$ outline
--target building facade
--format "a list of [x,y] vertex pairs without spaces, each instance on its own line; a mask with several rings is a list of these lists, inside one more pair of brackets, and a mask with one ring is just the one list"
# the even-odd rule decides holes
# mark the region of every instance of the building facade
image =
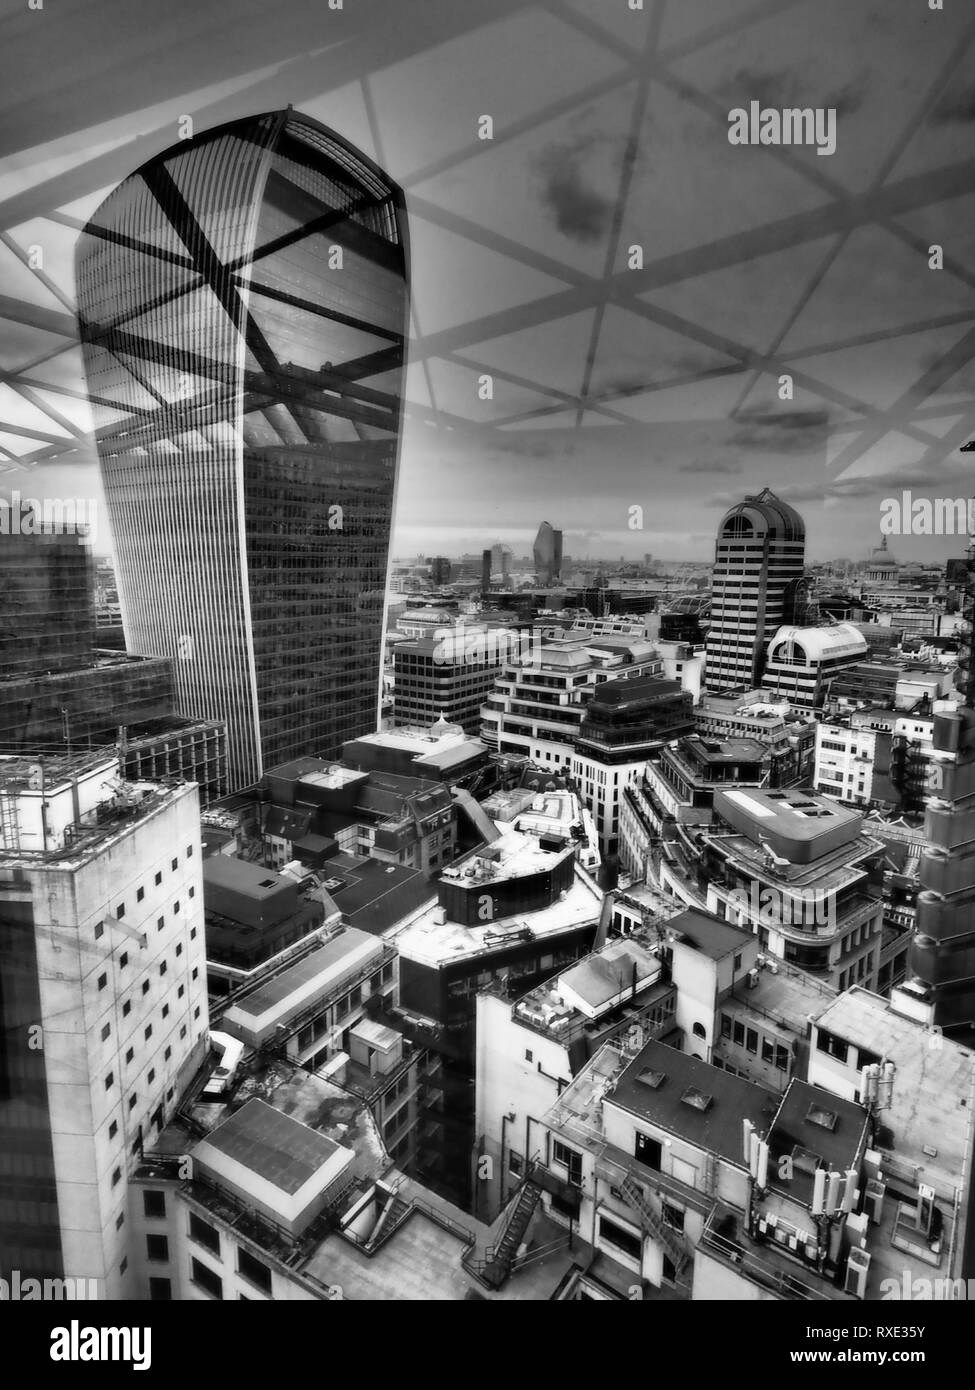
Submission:
[[130,651],[174,658],[179,714],[227,721],[230,789],[258,782],[264,767],[302,753],[337,754],[343,740],[376,728],[390,528],[396,477],[407,308],[405,219],[402,194],[379,169],[325,128],[290,109],[221,126],[166,150],[129,177],[97,209],[79,240],[76,263],[80,328],[88,386],[97,420],[101,472],[115,541],[120,602]]
[[760,686],[766,643],[779,626],[802,620],[805,531],[801,516],[767,488],[733,506],[719,523],[713,572],[711,608],[706,650],[705,685],[711,691]]

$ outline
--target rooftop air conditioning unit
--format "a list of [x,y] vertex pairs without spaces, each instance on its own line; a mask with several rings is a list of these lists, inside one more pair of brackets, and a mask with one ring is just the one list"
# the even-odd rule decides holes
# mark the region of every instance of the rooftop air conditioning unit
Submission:
[[844,1291],[860,1299],[864,1299],[866,1295],[867,1280],[871,1258],[870,1253],[859,1247],[852,1247],[849,1253],[845,1274]]
[[759,983],[759,969],[753,968],[748,971],[747,981],[748,983],[748,988],[752,989],[757,987]]

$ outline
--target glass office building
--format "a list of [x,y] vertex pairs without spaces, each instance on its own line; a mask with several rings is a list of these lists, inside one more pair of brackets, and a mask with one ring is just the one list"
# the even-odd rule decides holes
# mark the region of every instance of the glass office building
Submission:
[[106,498],[114,538],[120,600],[129,650],[175,658],[178,713],[228,721],[228,783],[232,790],[257,782],[265,768],[303,753],[337,756],[343,743],[377,727],[384,609],[398,456],[408,304],[406,220],[402,193],[375,165],[318,123],[289,109],[236,122],[177,143],[122,182],[95,212],[79,240],[76,260],[80,332]]

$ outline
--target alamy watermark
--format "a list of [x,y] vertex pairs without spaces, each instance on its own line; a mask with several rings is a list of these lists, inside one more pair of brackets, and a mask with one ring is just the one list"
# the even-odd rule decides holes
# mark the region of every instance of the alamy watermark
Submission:
[[0,535],[75,534],[86,536],[93,542],[97,537],[97,502],[91,498],[23,498],[19,491],[13,491],[10,498],[0,497]]
[[884,535],[966,535],[975,532],[975,497],[936,498],[916,497],[910,490],[904,490],[900,498],[890,497],[882,499],[880,529]]
[[468,628],[460,624],[456,628],[436,628],[433,660],[436,665],[465,665],[481,667],[488,665],[535,665],[541,660],[542,638],[540,630],[533,628],[483,628],[475,626]]
[[97,1301],[99,1297],[99,1281],[95,1278],[38,1278],[21,1275],[21,1271],[14,1269],[5,1277],[0,1277],[0,1301]]
[[787,895],[776,889],[761,886],[753,879],[748,890],[735,888],[727,894],[728,910],[736,909],[740,920],[747,920],[762,926],[788,926],[802,929],[817,926],[836,928],[836,909],[835,894],[812,887],[798,887]]
[[752,100],[747,108],[734,108],[728,112],[729,127],[728,140],[732,145],[815,145],[818,156],[832,155],[836,148],[836,108],[763,108],[758,100]]

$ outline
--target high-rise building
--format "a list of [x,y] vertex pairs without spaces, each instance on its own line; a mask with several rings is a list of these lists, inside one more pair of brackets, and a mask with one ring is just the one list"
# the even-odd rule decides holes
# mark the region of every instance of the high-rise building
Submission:
[[408,299],[406,226],[402,193],[374,164],[315,121],[289,109],[224,125],[165,150],[125,180],[97,209],[79,240],[77,258],[80,335],[96,421],[102,477],[116,545],[119,597],[130,651],[174,657],[180,714],[227,720],[230,788],[256,783],[265,767],[305,753],[334,757],[344,741],[377,727],[384,611],[397,462]]
[[730,508],[719,525],[713,574],[711,612],[705,668],[705,686],[710,690],[760,686],[766,643],[781,625],[803,621],[805,528],[800,515],[767,488]]
[[562,532],[553,528],[547,521],[543,521],[540,526],[533,547],[533,553],[537,586],[544,587],[558,583],[561,577],[562,559]]
[[37,672],[58,673],[89,660],[95,641],[94,578],[91,554],[83,534],[77,532],[57,533],[52,530],[5,530],[0,531],[0,671],[5,679],[21,674]]
[[113,756],[47,758],[0,757],[0,1171],[4,1172],[0,1243],[4,1266],[34,1277],[92,1281],[87,1297],[133,1297],[132,1271],[128,1269],[127,1180],[143,1149],[174,1115],[183,1090],[204,1058],[208,1025],[198,796],[195,787],[119,783]]

